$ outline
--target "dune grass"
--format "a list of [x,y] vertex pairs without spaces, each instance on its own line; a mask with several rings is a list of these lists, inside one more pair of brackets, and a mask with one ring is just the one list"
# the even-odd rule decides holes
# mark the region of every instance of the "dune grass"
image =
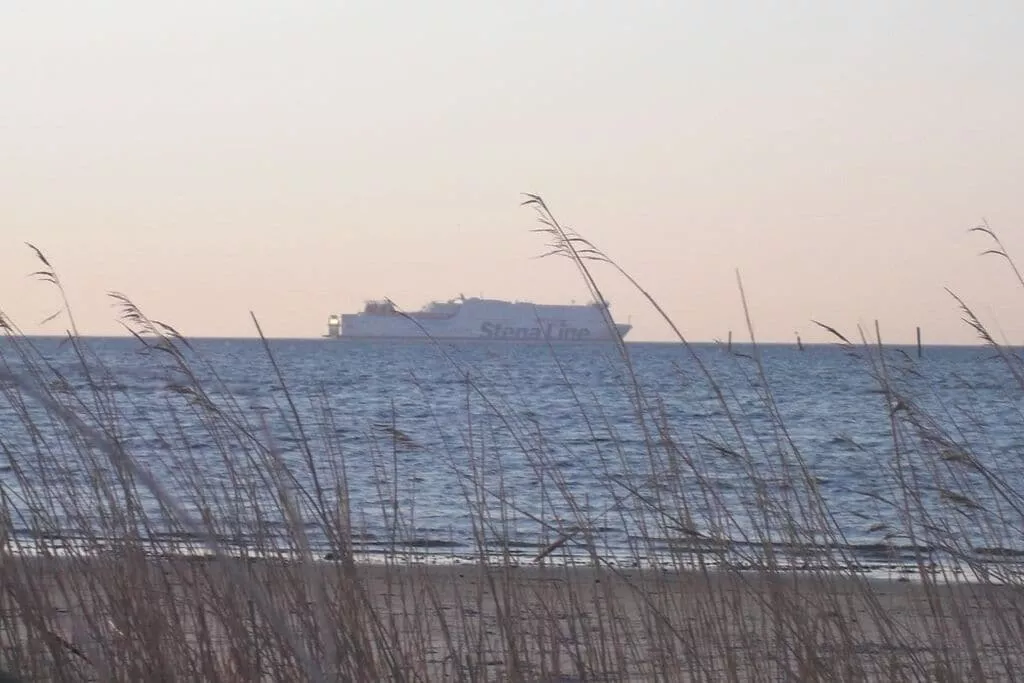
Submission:
[[[6,317],[0,355],[0,467],[0,668],[21,680],[536,681],[1013,680],[1023,664],[1024,600],[1012,564],[992,562],[1022,547],[1021,453],[989,438],[983,419],[931,400],[915,380],[915,362],[885,349],[878,329],[854,342],[826,325],[875,382],[891,443],[859,457],[885,475],[886,487],[865,493],[885,515],[863,520],[882,546],[898,546],[911,555],[913,582],[866,577],[813,467],[781,414],[749,316],[750,355],[736,358],[754,390],[755,404],[739,400],[739,388],[722,383],[651,295],[595,245],[559,223],[539,196],[526,197],[554,254],[571,260],[595,300],[604,300],[593,265],[610,266],[643,294],[689,353],[693,380],[704,383],[719,420],[679,425],[637,377],[629,347],[618,338],[613,347],[643,457],[626,451],[598,398],[564,380],[577,408],[577,429],[592,436],[586,466],[597,472],[612,506],[597,509],[565,479],[559,433],[546,432],[511,409],[515,398],[484,391],[460,360],[439,350],[465,377],[466,411],[433,416],[439,425],[458,425],[461,442],[431,456],[455,475],[475,533],[475,561],[448,567],[417,563],[416,502],[402,454],[412,447],[396,409],[389,424],[374,425],[366,452],[350,452],[325,395],[295,395],[267,343],[265,369],[274,409],[254,414],[186,338],[115,293],[122,320],[159,383],[153,390],[167,406],[158,418],[141,415],[138,398],[76,330],[58,275],[41,251],[39,275],[61,294],[74,368],[56,365]],[[367,532],[351,504],[349,470],[355,460],[372,463],[387,535],[377,562],[366,562],[361,543]],[[963,315],[1024,388],[1020,359],[990,337],[965,302]],[[527,501],[503,463],[514,452],[540,484],[540,501]],[[603,529],[638,529],[627,559],[609,551]],[[507,541],[524,519],[540,530],[527,559]],[[979,227],[1012,266],[994,231]],[[1022,418],[1010,396],[1006,415]]]

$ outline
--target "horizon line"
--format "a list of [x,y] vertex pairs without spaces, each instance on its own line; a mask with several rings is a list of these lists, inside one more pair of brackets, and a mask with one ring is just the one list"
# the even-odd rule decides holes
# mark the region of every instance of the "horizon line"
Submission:
[[[366,338],[342,339],[324,336],[257,335],[180,335],[186,341],[258,341],[262,339],[269,341],[315,341],[349,343],[402,343],[445,342],[472,343],[478,341],[492,345],[509,346],[522,346],[521,342],[463,339],[456,340],[434,339],[380,339]],[[744,347],[759,346],[826,347],[843,347],[843,343],[839,341],[767,340],[763,341],[733,340],[731,345]],[[70,337],[77,339],[136,339],[132,334],[83,334],[71,335],[63,334],[19,333],[4,336],[26,338],[63,340]],[[991,343],[979,341],[973,343],[953,342],[922,343],[921,348],[977,348],[992,347]],[[683,345],[681,340],[653,340],[631,339],[622,341],[627,345]],[[693,345],[716,346],[728,347],[728,341],[717,339],[699,339],[684,342]],[[882,341],[882,347],[899,346],[917,347],[917,341],[913,339],[907,341]],[[998,348],[1012,349],[1017,348],[1024,349],[1024,342],[1019,345],[998,344]],[[575,345],[571,343],[555,343],[555,347]],[[864,346],[863,340],[849,345]],[[877,341],[868,341],[871,346],[878,346]],[[585,344],[592,347],[592,341]]]

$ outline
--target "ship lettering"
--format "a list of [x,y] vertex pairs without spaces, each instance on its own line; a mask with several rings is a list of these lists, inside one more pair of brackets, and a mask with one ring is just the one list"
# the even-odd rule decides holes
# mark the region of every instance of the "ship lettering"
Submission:
[[580,341],[589,338],[592,331],[587,327],[579,328],[568,326],[563,322],[557,326],[550,321],[546,325],[529,327],[525,326],[506,326],[499,322],[483,322],[480,327],[481,337],[487,339],[538,340],[542,339],[554,341]]

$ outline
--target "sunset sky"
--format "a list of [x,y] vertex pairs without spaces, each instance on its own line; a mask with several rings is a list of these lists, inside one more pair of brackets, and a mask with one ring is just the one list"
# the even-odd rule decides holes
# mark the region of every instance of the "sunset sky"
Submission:
[[[28,333],[61,333],[66,321],[42,322],[58,305],[53,289],[28,277],[37,265],[25,241],[44,249],[62,276],[83,334],[121,333],[107,291],[123,291],[152,315],[193,336],[251,336],[250,309],[271,337],[314,337],[325,332],[327,314],[360,309],[365,299],[389,296],[406,309],[463,294],[556,303],[587,298],[586,290],[568,261],[533,258],[547,250],[520,193],[541,193],[559,218],[598,244],[649,289],[691,340],[710,340],[744,328],[735,271],[742,275],[758,337],[766,341],[827,341],[811,318],[850,331],[877,318],[887,339],[906,342],[921,324],[927,343],[974,342],[945,286],[958,292],[1011,343],[1024,343],[1024,291],[1004,262],[978,254],[991,245],[968,229],[986,218],[1024,262],[1024,4],[1017,2],[479,2],[110,2],[11,2],[0,8],[0,308]],[[668,340],[670,332],[635,292],[609,268],[596,268],[616,318],[634,323],[633,340]]]

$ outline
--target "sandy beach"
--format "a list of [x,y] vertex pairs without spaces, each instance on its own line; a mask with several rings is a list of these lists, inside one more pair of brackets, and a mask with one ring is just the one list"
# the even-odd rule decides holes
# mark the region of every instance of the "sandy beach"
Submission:
[[[931,586],[917,582],[799,574],[686,573],[550,567],[398,566],[128,558],[34,559],[6,557],[2,566],[4,667],[25,670],[28,655],[82,675],[98,660],[123,661],[125,681],[148,671],[190,669],[204,680],[261,678],[274,681],[306,660],[327,671],[355,667],[378,680],[810,680],[901,680],[923,670],[947,671],[951,680],[1009,679],[1024,657],[998,644],[1021,642],[1021,593],[1014,588],[971,584]],[[267,602],[251,599],[255,589]]]

